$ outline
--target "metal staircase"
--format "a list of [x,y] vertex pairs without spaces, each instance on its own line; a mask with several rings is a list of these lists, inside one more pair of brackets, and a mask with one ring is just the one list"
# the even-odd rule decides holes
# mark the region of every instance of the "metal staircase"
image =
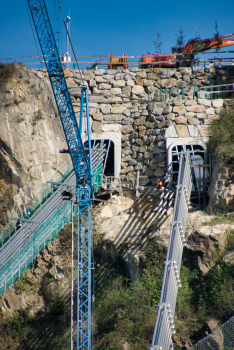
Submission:
[[150,350],[173,350],[172,336],[175,332],[174,321],[176,302],[178,288],[181,286],[179,277],[180,273],[182,254],[185,243],[185,232],[187,220],[188,207],[189,207],[192,184],[190,158],[189,154],[185,152],[186,153],[181,153],[177,186],[172,222],[166,260],[165,265],[163,281],[161,291],[160,301],[158,305],[158,310],[155,327]]

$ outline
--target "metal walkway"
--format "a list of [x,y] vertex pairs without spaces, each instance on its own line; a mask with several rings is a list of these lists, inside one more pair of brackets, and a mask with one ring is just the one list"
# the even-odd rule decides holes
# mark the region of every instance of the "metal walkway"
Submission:
[[150,350],[173,350],[172,336],[175,332],[174,320],[177,294],[178,289],[181,285],[179,276],[180,272],[183,247],[185,244],[185,232],[187,220],[187,215],[191,192],[192,186],[192,181],[190,159],[189,153],[181,153],[180,158],[180,163],[177,186],[174,208],[170,234],[166,260],[165,265],[163,281],[161,291],[160,301],[158,305],[158,312],[153,337]]

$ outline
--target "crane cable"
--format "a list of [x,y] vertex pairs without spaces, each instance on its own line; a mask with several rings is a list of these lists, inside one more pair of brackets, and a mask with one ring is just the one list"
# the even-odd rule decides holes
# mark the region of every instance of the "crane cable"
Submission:
[[81,71],[79,67],[79,66],[75,53],[72,42],[70,36],[69,32],[68,31],[68,27],[67,29],[66,23],[62,10],[59,0],[57,0],[59,6],[59,10],[60,9],[63,20],[64,25],[66,30],[66,32],[68,36],[69,40],[72,50],[76,63],[76,64],[78,68],[81,80],[84,86],[84,81],[82,77]]

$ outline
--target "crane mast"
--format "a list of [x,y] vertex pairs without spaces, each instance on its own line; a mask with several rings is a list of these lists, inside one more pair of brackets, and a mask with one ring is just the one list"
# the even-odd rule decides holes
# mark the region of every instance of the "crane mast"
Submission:
[[[91,206],[92,184],[92,165],[91,142],[89,119],[88,92],[86,86],[80,86],[81,92],[80,127],[79,128],[67,86],[63,70],[50,21],[44,0],[27,0],[37,34],[44,59],[63,128],[64,132],[76,175],[78,212],[78,231],[77,254],[77,349],[86,349],[91,350],[91,305],[92,301],[91,284]],[[89,161],[87,158],[81,136],[82,129],[83,111],[84,102],[86,105],[86,109],[88,136],[89,152]]]

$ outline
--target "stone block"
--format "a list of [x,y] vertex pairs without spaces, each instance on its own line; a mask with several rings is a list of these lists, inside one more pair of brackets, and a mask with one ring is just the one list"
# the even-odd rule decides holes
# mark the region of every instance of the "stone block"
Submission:
[[122,120],[122,124],[125,125],[129,125],[133,123],[133,118],[130,118],[126,117],[128,118],[123,118]]
[[142,109],[141,116],[148,116],[149,112],[145,109],[143,111]]
[[147,151],[147,146],[143,145],[144,146],[140,146],[139,151],[140,152],[144,153],[145,152]]
[[145,135],[146,131],[147,130],[141,130],[139,133],[139,137],[143,137]]
[[102,121],[103,119],[103,114],[101,113],[94,113],[93,115],[93,119],[98,121]]
[[139,150],[139,146],[133,145],[132,144],[132,149],[133,151],[138,152]]
[[100,122],[96,121],[95,120],[92,124],[92,131],[96,133],[101,133],[102,131],[102,126]]
[[133,166],[129,166],[129,167],[124,168],[126,169],[122,169],[120,173],[123,174],[129,173],[130,172],[134,170]]
[[131,116],[131,117],[135,119],[140,117],[140,112],[134,112],[136,113],[132,113]]
[[106,83],[102,83],[98,85],[99,90],[107,90],[111,89],[111,85]]
[[178,134],[177,133],[174,125],[173,125],[169,127],[165,130],[165,138],[178,138]]
[[219,108],[223,107],[223,100],[221,99],[216,99],[218,100],[213,100],[212,102],[212,106],[215,108]]
[[144,154],[143,153],[139,153],[138,156],[138,161],[142,162],[144,159]]
[[200,121],[196,118],[188,118],[188,123],[191,125],[200,125]]
[[206,99],[200,99],[199,97],[198,101],[198,105],[199,104],[209,107],[211,106],[211,101]]
[[[99,70],[95,70],[95,74],[96,76],[100,76],[106,73],[107,72],[103,69],[97,69]],[[87,70],[87,72],[90,72],[90,70]]]
[[137,164],[137,160],[135,159],[130,159],[129,161],[129,165],[136,165]]
[[96,81],[94,79],[90,79],[89,86],[90,87],[96,87]]
[[135,84],[141,86],[143,86],[143,80],[139,78],[135,80]]
[[102,113],[105,114],[109,114],[110,112],[110,105],[108,104],[101,104],[100,107]]
[[102,96],[96,96],[90,95],[89,97],[89,101],[91,102],[100,103],[104,103],[106,102],[106,98]]
[[166,166],[166,162],[164,161],[157,163],[157,166],[161,167],[165,167]]
[[130,115],[130,110],[126,108],[126,109],[121,113],[127,117],[131,116]]
[[160,87],[163,88],[171,88],[177,85],[177,80],[174,78],[170,78],[172,79],[163,79],[159,81]]
[[122,162],[126,162],[130,161],[131,157],[132,156],[128,155],[127,156],[122,158]]
[[126,85],[128,86],[132,86],[132,88],[135,84],[133,80],[132,79],[128,79],[130,80],[127,80]]
[[134,122],[135,126],[144,125],[145,121],[145,117],[140,117],[134,120]]
[[152,136],[152,135],[148,137],[148,141],[151,143],[153,143],[155,141],[156,137],[157,136]]
[[105,83],[106,82],[106,78],[105,80],[103,76],[96,76],[95,79],[97,83]]
[[185,112],[185,117],[188,118],[192,118],[196,117],[196,113],[192,112],[187,112],[186,114]]
[[185,112],[185,110],[184,106],[177,106],[173,107],[173,113],[182,114],[186,113]]
[[128,134],[132,132],[133,130],[133,129],[132,125],[125,125],[127,126],[122,126],[121,130],[123,134]]
[[162,107],[155,102],[151,103],[149,103],[147,107],[148,111],[150,111],[152,114],[157,115],[161,115],[164,109],[164,107]]
[[183,138],[189,137],[188,128],[187,130],[187,125],[175,125],[176,131],[178,135],[178,137]]
[[166,122],[164,121],[160,122],[159,122],[157,126],[159,129],[160,129],[166,126]]
[[175,120],[175,114],[171,113],[169,113],[166,117],[167,119],[172,121]]
[[167,105],[164,109],[162,113],[163,115],[171,113],[172,110],[172,106],[171,105]]
[[122,80],[123,78],[123,74],[121,73],[117,73],[115,76],[115,80]]
[[153,154],[160,154],[166,151],[161,148],[155,147],[153,151]]
[[105,132],[119,132],[121,130],[122,126],[121,124],[102,124],[102,131]]
[[186,105],[184,106],[189,106],[196,105],[197,104],[196,100],[192,100],[194,99],[190,100],[186,99],[184,104]]
[[154,148],[155,150],[155,145],[156,144],[152,143],[148,146],[148,150],[153,152]]
[[118,104],[120,105],[115,105],[111,106],[111,113],[116,114],[122,114],[126,108],[125,106]]
[[175,123],[178,124],[187,124],[187,118],[183,117],[184,116],[180,116],[175,118]]
[[176,70],[177,69],[173,69],[165,68],[163,69],[159,72],[160,78],[169,78],[173,76]]
[[129,147],[127,147],[122,150],[122,154],[126,156],[132,154],[132,149]]
[[157,168],[154,172],[154,176],[158,177],[162,177],[164,174],[164,172],[162,168],[158,167]]
[[207,115],[204,113],[197,113],[196,116],[199,120],[202,120],[207,118]]
[[211,108],[206,109],[206,111],[205,111],[208,116],[210,115],[214,115],[215,113],[215,111],[213,107],[209,107]]
[[143,140],[139,139],[136,139],[136,143],[140,146],[144,145],[143,144]]
[[118,81],[113,81],[112,84],[113,87],[116,88],[120,88],[125,87],[126,82],[123,80],[116,80]]
[[152,159],[153,157],[153,156],[152,152],[145,152],[144,154],[144,158],[147,159]]
[[141,79],[146,78],[147,78],[147,75],[145,71],[140,71],[136,73],[136,77],[139,78],[143,78]]
[[210,136],[211,132],[210,126],[208,125],[198,125],[197,127],[199,131],[201,136],[203,137],[204,136]]
[[154,82],[154,80],[152,80],[144,79],[143,82],[143,86],[153,86]]
[[197,127],[193,125],[189,125],[187,126],[189,133],[190,137],[199,137],[200,135],[200,134]]
[[196,105],[192,106],[186,106],[186,110],[189,112],[201,113],[206,111],[206,109],[204,105]]
[[143,166],[142,164],[137,164],[134,169],[137,170],[142,170]]
[[144,89],[143,86],[137,85],[135,85],[132,89],[132,93],[136,95],[142,95],[140,94],[144,93]]
[[154,155],[153,162],[154,164],[158,164],[157,163],[165,160],[166,158],[166,156],[164,152],[163,154],[162,154],[155,156]]
[[119,88],[111,88],[110,91],[111,94],[114,95],[121,95],[122,93],[121,89]]
[[150,80],[158,80],[158,74],[154,73],[148,73],[147,78]]
[[115,115],[113,114],[104,114],[104,116],[103,116],[105,121],[115,121]]

